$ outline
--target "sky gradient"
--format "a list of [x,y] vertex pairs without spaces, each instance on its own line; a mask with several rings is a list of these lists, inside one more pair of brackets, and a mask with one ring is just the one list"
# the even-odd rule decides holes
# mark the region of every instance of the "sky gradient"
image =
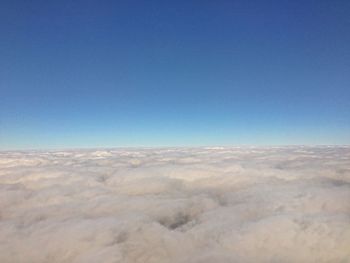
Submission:
[[157,146],[316,144],[350,144],[350,1],[17,1],[0,2],[0,149]]

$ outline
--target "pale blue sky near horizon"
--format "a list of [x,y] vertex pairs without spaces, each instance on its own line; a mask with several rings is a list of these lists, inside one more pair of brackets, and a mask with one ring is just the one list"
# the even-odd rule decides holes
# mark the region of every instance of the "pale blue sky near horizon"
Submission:
[[99,147],[252,145],[339,144],[350,144],[350,1],[183,1],[70,1],[6,0],[0,2],[0,150]]

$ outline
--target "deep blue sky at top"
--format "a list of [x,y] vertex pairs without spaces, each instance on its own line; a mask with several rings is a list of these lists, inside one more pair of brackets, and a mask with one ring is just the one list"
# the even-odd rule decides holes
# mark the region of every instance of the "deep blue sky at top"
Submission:
[[253,144],[350,144],[350,1],[228,1],[179,1],[73,1],[26,1],[10,0],[0,2],[0,149],[77,147],[234,145]]

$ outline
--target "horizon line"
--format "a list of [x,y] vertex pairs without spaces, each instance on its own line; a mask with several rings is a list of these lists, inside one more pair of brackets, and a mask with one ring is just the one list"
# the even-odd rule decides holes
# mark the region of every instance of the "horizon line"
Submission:
[[192,146],[188,145],[168,146],[123,146],[109,146],[105,147],[103,146],[89,147],[91,146],[83,147],[49,147],[27,148],[5,149],[0,149],[0,153],[3,152],[31,151],[35,151],[39,152],[44,151],[67,151],[90,150],[109,150],[146,149],[179,149],[214,148],[278,148],[301,147],[312,148],[312,147],[316,148],[331,147],[350,147],[350,144],[263,144],[259,145],[249,144],[238,144],[236,145],[208,145]]

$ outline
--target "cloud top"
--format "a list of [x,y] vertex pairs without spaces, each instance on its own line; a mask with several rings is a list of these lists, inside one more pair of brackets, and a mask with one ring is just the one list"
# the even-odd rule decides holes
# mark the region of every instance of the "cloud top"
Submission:
[[238,148],[216,147],[210,148],[127,149],[52,151],[0,152],[0,262],[77,262],[140,262],[144,263],[159,262],[171,263],[240,262],[350,262],[350,147],[305,147]]

